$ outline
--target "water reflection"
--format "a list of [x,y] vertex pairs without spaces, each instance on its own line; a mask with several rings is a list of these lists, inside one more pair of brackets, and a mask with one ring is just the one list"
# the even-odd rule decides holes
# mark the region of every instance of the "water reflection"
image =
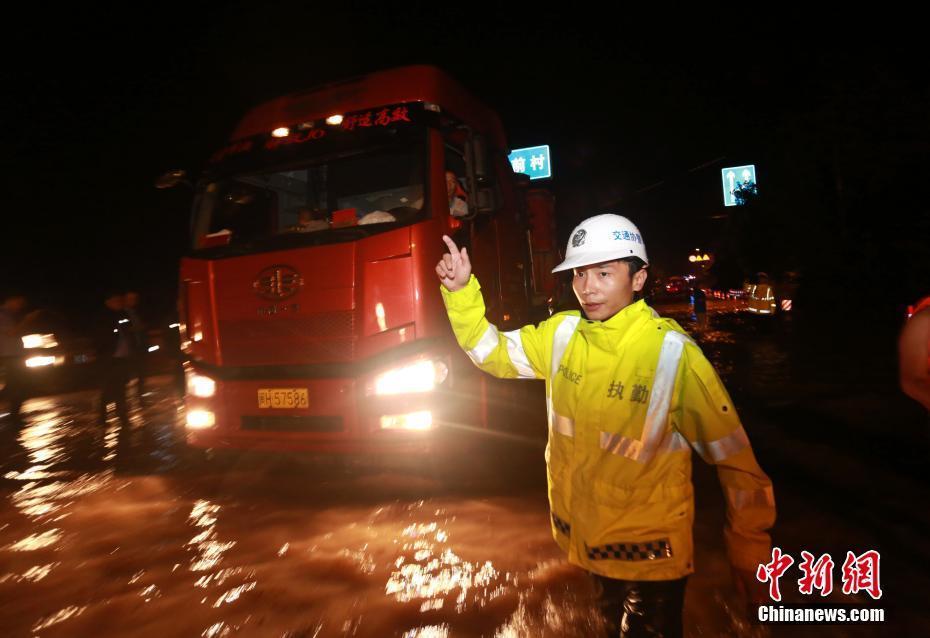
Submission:
[[231,589],[222,594],[213,605],[214,608],[217,608],[224,604],[232,603],[238,600],[243,593],[253,590],[256,586],[257,582],[253,581]]
[[469,589],[480,588],[482,593],[474,602],[479,605],[504,591],[501,587],[491,588],[492,584],[499,578],[499,574],[490,560],[478,564],[463,560],[449,547],[449,535],[434,522],[424,524],[413,524],[403,529],[401,536],[405,541],[401,547],[402,552],[394,562],[396,570],[392,572],[385,586],[385,593],[399,602],[422,601],[420,612],[442,609],[447,595],[458,589],[458,595],[455,600],[456,609],[459,613],[464,610],[468,600]]
[[33,551],[54,545],[62,537],[62,531],[56,528],[40,533],[33,534],[5,548],[11,551]]
[[32,632],[38,632],[69,619],[75,617],[79,616],[85,611],[86,607],[69,606],[53,614],[41,619],[33,625]]
[[[208,571],[220,563],[225,553],[236,545],[235,541],[222,542],[216,540],[217,534],[215,527],[220,506],[204,500],[198,500],[194,504],[188,519],[194,526],[202,529],[186,545],[195,547],[198,553],[191,561],[190,570],[194,572]],[[209,577],[205,584],[199,586],[205,586],[209,581]]]
[[406,631],[403,635],[403,638],[447,638],[449,635],[449,629],[448,625],[430,625]]
[[59,562],[42,565],[37,565],[30,568],[20,575],[11,573],[0,576],[0,584],[10,581],[13,582],[38,582],[45,578],[55,568],[61,564]]

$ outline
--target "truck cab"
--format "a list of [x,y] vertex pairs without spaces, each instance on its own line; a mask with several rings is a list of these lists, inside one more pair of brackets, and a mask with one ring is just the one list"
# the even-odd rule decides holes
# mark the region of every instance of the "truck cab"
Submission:
[[224,147],[216,152],[195,188],[190,250],[180,263],[181,346],[187,358],[186,439],[197,447],[257,448],[355,453],[414,447],[427,450],[445,427],[490,427],[488,382],[463,356],[451,335],[434,269],[444,250],[443,233],[469,248],[492,322],[508,330],[534,320],[553,282],[533,262],[553,260],[552,207],[528,211],[526,181],[516,178],[506,157],[507,145],[499,118],[442,71],[425,65],[385,71],[274,100],[247,112]]

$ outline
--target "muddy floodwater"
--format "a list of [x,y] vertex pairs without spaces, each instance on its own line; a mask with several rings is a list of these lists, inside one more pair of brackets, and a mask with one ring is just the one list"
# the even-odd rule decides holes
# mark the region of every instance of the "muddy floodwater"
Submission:
[[[105,428],[95,421],[94,391],[28,400],[21,426],[3,420],[0,471],[0,636],[137,636],[142,637],[205,636],[492,638],[598,636],[601,628],[595,609],[595,591],[587,576],[566,563],[550,535],[542,453],[538,439],[519,443],[481,476],[452,481],[427,468],[361,466],[286,455],[243,455],[209,460],[185,451],[179,439],[180,404],[167,377],[150,382],[150,407],[133,409],[129,429],[113,418]],[[774,631],[747,624],[731,584],[722,542],[723,508],[713,470],[695,462],[699,512],[695,530],[698,573],[690,579],[685,612],[688,636],[881,635],[874,628],[791,628]],[[813,524],[825,542],[883,543],[884,536],[821,501],[804,500],[804,487],[779,489],[777,426],[743,418],[751,437],[759,439],[760,461],[774,466],[783,538],[800,543]],[[704,334],[705,348],[727,380],[757,398],[777,383],[790,386],[791,365],[773,335],[760,337],[754,350],[741,351],[740,322]],[[720,307],[721,325],[732,308]]]
[[[171,439],[176,409],[172,396],[161,396],[158,406],[135,414],[130,432],[123,432],[115,419],[105,431],[92,421],[91,394],[33,400],[27,407],[27,424],[19,431],[15,454],[4,459],[5,506],[0,521],[0,573],[4,635],[83,636],[216,636],[239,635],[298,636],[584,636],[596,631],[592,589],[585,576],[563,562],[549,534],[544,493],[542,489],[502,490],[483,484],[464,492],[423,472],[354,467],[269,456],[223,459],[201,469],[194,457],[175,456]],[[542,474],[540,462],[526,470]]]

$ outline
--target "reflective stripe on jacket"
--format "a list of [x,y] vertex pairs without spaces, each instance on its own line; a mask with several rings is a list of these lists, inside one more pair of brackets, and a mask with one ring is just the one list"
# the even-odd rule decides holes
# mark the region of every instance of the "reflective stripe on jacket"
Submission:
[[673,320],[660,318],[644,301],[635,302],[604,322],[585,320],[578,311],[559,313],[538,325],[503,333],[487,321],[479,285],[474,277],[456,293],[441,289],[456,340],[478,367],[500,378],[545,379],[549,427],[546,455],[552,530],[556,542],[567,552],[570,562],[607,577],[635,580],[676,579],[693,572],[692,531],[694,512],[690,448],[694,448],[704,460],[717,466],[727,505],[726,542],[730,560],[737,567],[752,570],[770,559],[770,538],[766,531],[774,523],[775,509],[771,482],[757,463],[728,393],[700,349]]

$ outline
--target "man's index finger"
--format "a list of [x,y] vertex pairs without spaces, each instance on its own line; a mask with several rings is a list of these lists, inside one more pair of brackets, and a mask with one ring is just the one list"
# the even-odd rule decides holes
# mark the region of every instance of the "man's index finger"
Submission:
[[454,256],[459,256],[459,251],[456,244],[449,236],[443,234],[443,240],[449,249],[451,254]]

